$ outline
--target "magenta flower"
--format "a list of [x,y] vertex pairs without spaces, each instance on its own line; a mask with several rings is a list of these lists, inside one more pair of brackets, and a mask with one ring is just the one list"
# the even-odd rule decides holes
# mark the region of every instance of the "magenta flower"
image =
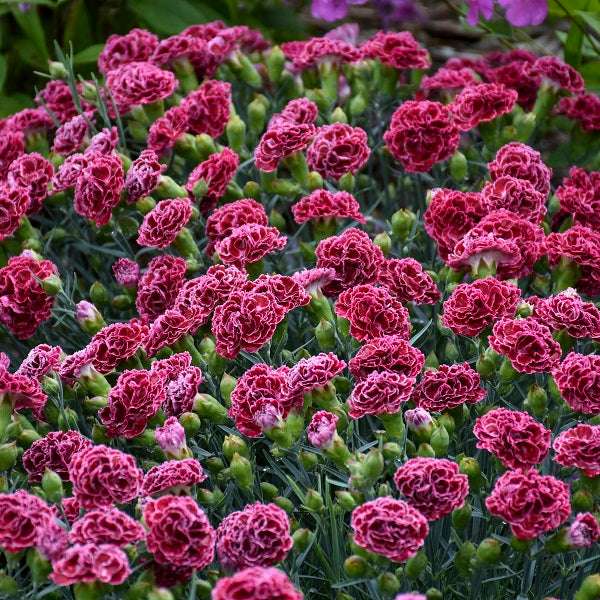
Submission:
[[330,22],[342,19],[347,15],[349,4],[364,4],[367,0],[312,0],[311,11],[312,16]]
[[481,12],[484,18],[489,21],[493,14],[493,0],[466,0],[469,10],[467,17],[467,22],[474,27],[478,26],[479,12]]
[[548,4],[547,0],[498,0],[498,3],[506,9],[505,18],[513,25],[517,27],[521,27],[529,25],[540,25],[545,19],[548,12]]

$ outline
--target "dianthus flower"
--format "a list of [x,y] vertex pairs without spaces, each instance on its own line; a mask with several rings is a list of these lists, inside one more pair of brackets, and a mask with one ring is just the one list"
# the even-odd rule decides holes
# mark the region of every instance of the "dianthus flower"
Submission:
[[250,368],[240,378],[231,394],[231,407],[228,414],[234,419],[237,428],[240,432],[249,437],[257,437],[262,433],[264,417],[269,417],[273,415],[281,421],[285,420],[293,407],[302,403],[302,396],[293,396],[290,392],[287,381],[289,371],[288,367],[273,368],[264,364],[260,363]]
[[8,130],[0,132],[0,179],[5,179],[11,163],[25,152],[24,136],[21,132]]
[[131,572],[127,556],[123,550],[114,544],[102,544],[88,543],[86,544],[77,544],[69,548],[56,560],[52,564],[53,572],[49,576],[57,585],[64,586],[85,582],[99,581],[111,585],[118,585],[124,582]]
[[[181,458],[187,447],[185,430],[176,417],[170,416],[163,425],[155,429],[155,438],[158,445],[168,458]],[[191,357],[187,351],[179,355],[183,357]],[[169,362],[173,356],[178,357],[177,355],[173,355],[164,361]],[[156,361],[152,364],[160,363],[162,361]]]
[[177,85],[177,80],[171,71],[165,71],[146,62],[131,62],[108,72],[106,76],[106,84],[118,106],[124,107],[124,112],[128,112],[133,106],[150,104],[166,98],[172,94]]
[[425,358],[422,352],[413,346],[400,335],[389,335],[368,340],[358,351],[356,355],[349,361],[349,369],[356,378],[364,378],[373,372],[392,372],[412,378],[416,378],[424,366]]
[[113,273],[117,282],[121,285],[128,288],[135,288],[140,278],[140,268],[139,264],[127,258],[121,258],[115,262],[112,267]]
[[115,385],[108,394],[108,405],[97,413],[106,428],[106,436],[111,437],[117,437],[121,435],[129,439],[141,434],[145,430],[148,420],[154,417],[166,398],[164,386],[164,378],[159,374],[143,370],[127,370],[120,375]]
[[7,265],[0,269],[0,322],[6,326],[12,333],[22,340],[30,338],[35,332],[40,324],[50,318],[52,309],[56,299],[45,291],[39,281],[58,274],[56,266],[49,260],[38,261],[26,255],[22,255],[9,258]]
[[427,50],[420,47],[418,43],[410,32],[389,32],[379,31],[377,34],[362,44],[361,49],[363,51],[365,58],[378,58],[383,64],[391,66],[398,70],[405,69],[426,69],[431,66],[431,62]]
[[275,170],[281,160],[295,153],[305,149],[316,134],[317,130],[313,124],[307,124],[280,123],[268,129],[262,137],[254,153],[256,167],[261,171],[266,172],[270,172]]
[[52,147],[52,151],[63,155],[68,155],[80,149],[87,137],[89,132],[89,127],[88,122],[83,115],[78,115],[60,126],[56,132]]
[[172,307],[183,284],[187,264],[183,258],[170,255],[162,255],[155,258],[149,263],[148,268],[139,281],[136,307],[140,316],[144,322],[153,321],[161,314]]
[[204,216],[211,212],[215,207],[218,201],[225,193],[227,185],[234,177],[239,165],[239,158],[237,154],[226,147],[219,153],[213,154],[195,168],[190,175],[186,184],[185,188],[193,199],[194,191],[194,185],[202,179],[208,187],[207,191],[200,200],[199,204],[200,210]]
[[179,106],[174,106],[166,111],[164,115],[153,122],[149,129],[147,143],[147,148],[157,153],[160,157],[170,150],[181,136],[187,132],[187,117],[184,109]]
[[563,398],[572,409],[587,414],[600,414],[600,355],[584,355],[573,352],[568,354],[562,362],[553,373],[554,378]]
[[420,91],[426,98],[430,98],[434,92],[443,93],[454,95],[463,88],[476,82],[473,70],[469,68],[453,69],[442,67],[432,76],[424,76],[421,82]]
[[419,548],[423,545],[429,530],[427,519],[420,512],[405,502],[386,496],[369,501],[354,509],[351,518],[351,526],[354,531],[353,541],[366,550],[383,556],[395,562],[404,562],[416,554]]
[[540,153],[525,144],[517,142],[511,142],[498,150],[495,157],[495,160],[488,164],[491,180],[494,181],[503,176],[509,175],[518,179],[523,179],[529,181],[534,187],[534,188],[546,196],[550,190],[550,179],[552,175],[552,170],[543,164]]
[[114,126],[110,128],[103,128],[100,132],[93,136],[88,147],[85,150],[84,154],[88,155],[92,154],[111,155],[115,149],[118,143],[118,129]]
[[108,510],[95,509],[86,513],[72,524],[69,536],[71,543],[78,544],[94,543],[99,544],[113,544],[121,547],[145,538],[145,530],[139,522],[117,508],[112,508]]
[[208,80],[201,85],[199,89],[192,92],[184,99],[180,106],[185,110],[189,129],[196,134],[207,134],[214,139],[220,136],[224,131],[230,116],[231,94],[231,84],[222,81]]
[[49,506],[40,498],[21,489],[10,494],[0,493],[0,545],[5,552],[16,553],[36,545],[38,531],[52,522],[53,515]]
[[307,124],[309,125],[314,124],[318,116],[318,108],[316,104],[304,97],[292,100],[286,104],[281,113],[277,113],[272,116],[269,122],[268,129],[279,125],[292,124],[296,125]]
[[328,296],[335,296],[352,287],[361,284],[368,284],[376,281],[380,266],[385,261],[381,249],[372,242],[367,233],[351,227],[338,236],[334,236],[321,241],[315,251],[317,258],[317,268],[333,268],[336,276],[333,281],[322,288],[323,293]]
[[215,210],[207,219],[205,233],[209,239],[209,243],[206,249],[207,254],[213,254],[216,242],[220,241],[228,237],[234,229],[243,225],[254,223],[262,226],[267,227],[269,223],[268,217],[262,204],[252,199],[242,199],[227,204]]
[[143,496],[154,496],[166,491],[172,494],[176,494],[185,490],[189,491],[193,486],[205,480],[207,477],[203,472],[201,465],[196,459],[190,458],[185,458],[180,460],[170,460],[151,468],[145,475],[142,490]]
[[306,306],[311,301],[311,297],[301,285],[291,277],[277,274],[271,275],[263,274],[253,281],[249,281],[243,284],[242,291],[247,291],[255,293],[269,293],[273,295],[278,305],[284,308],[287,312],[301,306]]
[[499,459],[505,467],[515,469],[528,469],[544,461],[548,453],[550,446],[551,431],[538,422],[526,412],[513,411],[502,408],[497,408],[485,414],[477,419],[474,428],[473,433],[478,440],[477,447],[492,453]]
[[325,286],[330,283],[335,279],[335,270],[331,268],[314,268],[310,269],[304,269],[293,274],[292,278],[312,296],[322,294],[321,290]]
[[59,166],[52,179],[52,192],[54,193],[66,190],[75,186],[80,175],[92,160],[94,156],[90,154],[77,153],[67,157],[64,163]]
[[339,418],[335,415],[326,411],[322,410],[315,413],[312,418],[310,423],[307,428],[307,435],[309,443],[314,447],[321,450],[327,450],[332,449],[336,434],[336,429]]
[[461,130],[468,131],[483,122],[491,121],[509,112],[513,109],[519,94],[514,90],[508,88],[502,84],[490,83],[480,83],[465,87],[456,97],[450,109],[455,120]]
[[10,129],[13,131],[21,132],[27,137],[34,136],[38,134],[44,134],[56,128],[54,121],[42,106],[37,108],[25,108],[9,117]]
[[75,212],[91,220],[99,227],[107,224],[112,216],[112,209],[120,202],[120,193],[124,184],[124,173],[121,159],[115,155],[105,155],[95,154],[91,159],[81,170],[77,178],[75,186],[74,205]]
[[22,375],[40,380],[51,371],[56,371],[64,355],[60,346],[50,346],[46,344],[40,344],[29,351],[28,355],[21,363],[15,374]]
[[127,172],[124,185],[124,189],[127,193],[127,202],[132,203],[151,193],[156,188],[160,181],[161,173],[166,169],[166,165],[159,163],[157,155],[153,150],[147,149],[141,152],[137,159],[134,160]]
[[480,193],[470,192],[462,192],[457,190],[443,189],[435,189],[432,194],[431,202],[424,214],[424,226],[427,233],[436,241],[441,258],[445,261],[459,240],[466,234],[489,212]]
[[193,407],[193,401],[198,392],[200,384],[204,381],[204,377],[199,367],[191,366],[191,355],[187,352],[172,354],[169,358],[156,361],[151,364],[151,371],[164,374],[165,379],[166,399],[163,405],[163,409],[167,415],[178,416],[185,412],[190,412]]
[[354,388],[348,402],[350,409],[349,416],[355,420],[367,415],[396,414],[401,408],[402,404],[410,399],[416,379],[399,373],[389,371],[377,372],[373,371],[365,377],[355,382]]
[[399,334],[407,340],[410,336],[410,326],[408,310],[399,302],[384,288],[378,288],[368,284],[356,286],[340,294],[335,306],[335,311],[338,316],[346,318],[350,323],[350,334],[358,340],[363,341],[387,335]]
[[113,370],[119,363],[132,357],[141,346],[144,339],[149,329],[137,318],[124,323],[114,323],[100,330],[92,339],[91,343],[95,348],[93,363],[94,368],[101,374],[106,374]]
[[[36,96],[36,101],[40,107],[49,110],[52,115],[61,123],[65,123],[79,114],[73,99],[70,86],[66,82],[59,80],[50,80],[46,85]],[[93,109],[90,104],[82,100],[82,108],[85,110]]]
[[20,226],[22,217],[24,216],[30,203],[30,199],[26,188],[7,182],[0,182],[0,241],[11,237]]
[[144,519],[149,531],[147,535],[147,546],[157,562],[193,568],[199,570],[203,569],[213,561],[214,553],[215,533],[206,516],[193,499],[189,497],[167,495],[160,498],[149,500],[143,509]]
[[568,518],[571,512],[569,486],[565,483],[551,476],[544,476],[533,470],[524,471],[520,469],[513,471],[508,471],[497,480],[491,495],[486,500],[486,505],[490,513],[501,518],[510,525],[512,533],[520,539],[527,540],[533,539],[547,531],[557,528]]
[[426,172],[436,163],[452,156],[458,146],[460,139],[459,127],[451,119],[450,109],[440,103],[424,100],[404,102],[393,114],[389,129],[384,135],[384,140],[388,149],[394,158],[402,163],[404,168],[408,172]]
[[549,328],[539,323],[532,316],[524,319],[514,319],[503,318],[493,326],[493,335],[489,336],[490,346],[497,352],[509,358],[514,368],[520,372],[529,373],[549,372],[558,366],[562,353],[560,345],[554,341]]
[[570,288],[546,299],[539,299],[535,304],[534,317],[554,330],[565,330],[571,337],[580,338],[600,339],[600,311],[592,302],[584,302],[574,289]]
[[594,514],[589,513],[579,513],[567,530],[566,538],[571,547],[577,549],[581,549],[591,547],[597,542],[600,537],[600,525]]
[[346,366],[345,361],[341,360],[334,354],[330,353],[323,353],[307,358],[303,358],[291,368],[287,378],[287,384],[289,388],[294,395],[298,394],[302,395],[316,388],[326,386],[329,381],[341,373]]
[[230,513],[223,519],[216,532],[216,549],[218,561],[222,567],[230,571],[239,571],[248,567],[268,567],[283,561],[293,544],[290,534],[290,524],[286,512],[275,504],[264,504],[257,502],[246,506],[243,510]]
[[360,206],[354,197],[349,192],[341,191],[334,193],[324,189],[316,189],[309,195],[304,197],[292,206],[292,212],[296,223],[301,224],[310,220],[321,219],[328,219],[347,218],[355,220],[361,223],[365,223],[367,221],[360,211]]
[[438,370],[426,370],[414,391],[413,398],[417,406],[431,412],[441,412],[454,409],[464,403],[474,404],[482,400],[486,395],[485,390],[480,387],[480,375],[467,364],[440,365]]
[[74,455],[78,452],[91,446],[91,442],[76,431],[51,431],[46,436],[34,441],[30,448],[25,451],[22,459],[24,468],[29,474],[29,482],[40,482],[47,468],[58,474],[65,481],[69,479],[69,465]]
[[597,231],[600,227],[600,171],[587,172],[583,169],[576,167],[572,167],[569,172],[569,178],[565,178],[556,192],[561,208],[573,216],[574,223],[586,226]]
[[8,369],[10,361],[6,355],[0,352],[0,397],[9,402],[14,410],[20,410],[24,408],[32,408],[35,417],[43,420],[43,410],[47,400],[47,396],[42,389],[39,381],[29,376],[17,373],[10,373]]
[[144,29],[135,28],[124,35],[112,34],[107,40],[103,49],[98,58],[98,67],[100,72],[104,74],[119,67],[119,66],[133,62],[140,62],[147,61],[158,44],[158,37]]
[[54,167],[51,162],[35,151],[28,154],[23,154],[12,162],[9,168],[7,177],[8,183],[25,189],[29,198],[29,203],[27,209],[27,214],[30,215],[41,211],[43,200],[48,196],[48,186],[54,174]]
[[521,295],[521,290],[512,283],[501,281],[493,277],[488,277],[468,283],[459,284],[443,304],[442,324],[452,330],[455,334],[473,337],[479,335],[501,317],[514,317]]
[[206,51],[206,41],[193,36],[183,34],[179,34],[161,40],[155,48],[149,61],[156,66],[174,69],[181,64],[190,64],[190,62],[198,60]]
[[553,459],[558,463],[567,467],[580,469],[589,477],[594,477],[600,474],[600,426],[596,425],[590,425],[582,423],[559,434],[553,443],[553,447],[556,453]]
[[565,90],[575,94],[579,94],[585,91],[585,83],[583,78],[577,70],[563,61],[554,56],[546,56],[538,58],[531,66],[530,70],[541,77],[544,82],[551,87],[557,90]]
[[559,99],[558,108],[559,113],[566,115],[570,119],[578,121],[585,132],[588,132],[600,130],[600,98],[595,94],[587,93],[572,97],[566,97]]
[[74,496],[83,508],[87,509],[102,508],[109,508],[115,503],[128,503],[138,496],[142,486],[143,476],[142,470],[137,468],[133,456],[112,448],[102,445],[88,447],[74,454],[69,465],[69,474],[73,487]]
[[361,50],[350,44],[339,40],[314,37],[306,41],[285,43],[280,46],[282,50],[288,59],[292,61],[294,65],[297,69],[304,70],[324,63],[329,64],[333,63],[340,64],[359,61],[363,55]]
[[251,567],[239,571],[230,577],[223,577],[218,580],[212,592],[212,600],[264,600],[273,598],[279,600],[302,600],[304,595],[296,590],[286,574],[274,568]]
[[387,259],[380,267],[378,275],[378,282],[384,286],[401,302],[414,302],[418,304],[434,304],[439,301],[441,294],[431,276],[424,272],[422,265],[413,258],[405,258],[401,259]]
[[530,69],[530,62],[522,60],[515,60],[494,68],[486,68],[485,73],[486,78],[491,82],[504,84],[505,86],[517,91],[518,95],[518,103],[524,110],[529,111],[533,109],[541,83],[541,77]]
[[192,214],[192,208],[189,198],[177,198],[160,201],[156,207],[146,214],[139,229],[139,233],[137,243],[141,246],[155,247],[159,249],[164,249],[173,243],[180,232],[189,220]]
[[493,182],[488,182],[484,187],[481,193],[484,203],[487,207],[489,213],[500,209],[504,209],[514,213],[522,218],[530,221],[535,224],[541,223],[547,211],[546,206],[546,195],[536,190],[531,182],[524,179],[518,179],[508,175],[499,177]]
[[329,125],[324,125],[318,129],[312,143],[307,149],[306,156],[308,167],[326,178],[330,178],[337,181],[343,176],[348,173],[354,174],[366,164],[370,154],[366,132],[358,127],[353,128],[347,124],[336,122]]
[[267,227],[254,223],[249,223],[233,229],[229,236],[215,243],[215,248],[221,261],[227,265],[231,265],[242,268],[249,264],[257,262],[274,251],[283,249],[287,241],[287,237],[279,235],[279,230],[274,227]]
[[417,457],[409,460],[398,469],[394,475],[394,483],[408,504],[417,509],[430,521],[439,519],[447,515],[453,510],[463,506],[469,490],[468,476],[460,473],[458,464],[447,459]]

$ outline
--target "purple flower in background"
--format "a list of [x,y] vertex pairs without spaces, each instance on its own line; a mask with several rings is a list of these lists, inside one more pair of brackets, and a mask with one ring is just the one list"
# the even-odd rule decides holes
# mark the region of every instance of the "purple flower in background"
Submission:
[[331,22],[344,18],[347,14],[349,4],[363,4],[368,0],[312,0],[311,11],[313,17],[322,19]]
[[494,8],[493,4],[493,0],[466,0],[469,10],[466,21],[474,27],[477,26],[479,17],[479,12],[481,12],[484,18],[488,20],[492,17]]
[[324,35],[325,38],[330,39],[339,40],[355,46],[358,44],[359,34],[359,25],[356,23],[345,23],[331,30]]
[[513,25],[517,27],[521,27],[529,25],[540,25],[545,19],[548,12],[548,4],[547,0],[498,0],[498,3],[506,9],[505,18]]

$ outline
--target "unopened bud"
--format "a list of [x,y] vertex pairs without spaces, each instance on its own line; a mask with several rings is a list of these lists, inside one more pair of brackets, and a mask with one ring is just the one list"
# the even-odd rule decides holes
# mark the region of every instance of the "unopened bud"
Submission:
[[493,564],[499,562],[502,552],[501,542],[494,538],[486,538],[478,545],[476,553],[476,558],[481,562],[485,564]]

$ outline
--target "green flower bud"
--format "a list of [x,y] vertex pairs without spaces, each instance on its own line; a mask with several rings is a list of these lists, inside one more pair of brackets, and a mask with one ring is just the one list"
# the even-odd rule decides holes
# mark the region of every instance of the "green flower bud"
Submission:
[[458,572],[462,577],[469,578],[473,571],[476,548],[471,542],[466,540],[456,554],[455,557],[455,565]]
[[417,553],[406,561],[405,565],[404,572],[406,576],[412,579],[416,579],[423,573],[426,568],[428,561],[427,557],[425,553],[424,549],[420,549]]
[[234,434],[230,434],[225,437],[223,444],[223,453],[226,459],[230,462],[236,453],[246,458],[250,457],[249,449],[244,440],[240,437]]
[[132,438],[132,442],[137,445],[144,447],[153,447],[156,445],[156,441],[153,429],[147,429],[136,437]]
[[68,78],[68,71],[63,63],[58,61],[48,61],[48,67],[50,76],[54,79],[59,79],[63,80]]
[[456,424],[454,418],[448,412],[444,412],[437,420],[437,423],[445,428],[450,438],[451,438],[456,428]]
[[317,491],[313,489],[309,489],[306,493],[304,503],[307,509],[313,512],[321,512],[324,508],[324,501],[321,495]]
[[494,538],[486,538],[478,545],[476,553],[476,557],[481,563],[488,564],[493,564],[500,561],[502,552],[502,547],[500,541]]
[[324,320],[326,319],[321,318],[319,323],[314,330],[314,334],[321,349],[326,352],[333,350],[336,346],[335,335],[335,329],[331,322]]
[[436,456],[443,456],[447,452],[449,445],[450,439],[448,433],[443,425],[440,424],[436,430],[431,434],[430,445],[434,451]]
[[344,570],[349,577],[354,578],[359,578],[364,577],[372,571],[367,561],[362,557],[358,555],[350,555],[344,562]]
[[260,198],[260,187],[258,183],[253,181],[248,181],[244,186],[243,191],[244,197],[256,199]]
[[115,295],[110,304],[115,308],[119,310],[127,310],[133,306],[133,299],[129,295],[125,294]]
[[0,573],[0,592],[9,596],[15,596],[19,595],[20,587],[16,580],[4,573]]
[[363,476],[372,481],[378,479],[383,471],[384,465],[384,459],[382,453],[376,448],[372,448],[364,458],[361,469]]
[[468,476],[470,484],[481,476],[481,469],[479,463],[475,458],[469,457],[465,457],[460,460],[459,465],[459,472]]
[[314,191],[315,189],[319,189],[323,188],[323,179],[321,175],[315,171],[310,171],[306,179],[306,185],[309,191]]
[[281,231],[284,231],[286,227],[286,223],[285,219],[282,214],[273,208],[269,215],[269,225],[275,227]]
[[307,549],[311,543],[314,538],[314,533],[308,529],[304,528],[300,528],[294,532],[292,536],[293,544],[293,548],[295,552],[300,553]]
[[221,404],[212,396],[208,394],[198,394],[194,400],[193,412],[202,418],[207,419],[214,423],[227,423],[227,408]]
[[529,552],[533,544],[533,540],[524,540],[520,539],[513,535],[512,535],[510,539],[510,545],[516,552],[525,553]]
[[386,442],[382,448],[382,452],[384,459],[389,461],[393,461],[401,457],[403,453],[402,447],[398,444],[394,442]]
[[110,298],[108,293],[105,287],[97,280],[90,288],[89,294],[91,299],[94,304],[101,307],[109,304]]
[[30,447],[33,443],[35,441],[42,437],[34,430],[25,429],[21,431],[18,437],[18,443],[21,447],[26,449]]
[[465,155],[458,150],[456,150],[454,154],[451,158],[449,162],[450,170],[452,177],[455,181],[459,183],[463,181],[467,175],[468,167],[467,159]]
[[[159,184],[153,193],[155,193],[160,199],[183,198],[189,197],[186,189],[178,184],[170,177],[165,175],[161,175]],[[195,141],[193,137],[191,137],[191,142],[195,147]]]
[[405,426],[403,416],[401,412],[393,414],[382,413],[379,417],[383,424],[385,429],[389,435],[398,438],[403,438],[405,431]]
[[366,109],[367,105],[366,101],[362,93],[357,93],[351,100],[349,106],[349,111],[352,116],[358,116],[364,113]]
[[403,241],[408,240],[409,237],[413,229],[416,219],[416,214],[410,210],[406,209],[401,209],[391,216],[392,233]]
[[467,526],[469,521],[471,517],[472,511],[471,507],[468,502],[464,502],[466,503],[460,508],[454,509],[451,516],[453,527],[458,530],[462,530]]
[[338,122],[346,124],[348,123],[348,118],[343,109],[338,106],[332,111],[329,119],[330,123]]
[[245,141],[246,126],[243,120],[237,115],[232,115],[229,120],[226,127],[226,133],[229,147],[231,147],[234,151],[239,152],[244,147]]
[[147,600],[174,600],[174,597],[170,590],[163,588],[154,588],[149,591],[147,596]]
[[65,408],[63,413],[60,414],[58,418],[58,426],[60,430],[65,431],[71,430],[77,428],[78,418],[78,414],[74,410],[69,408]]
[[484,380],[489,380],[493,375],[496,371],[496,365],[494,361],[488,357],[483,354],[477,359],[476,366],[476,370]]
[[230,464],[230,472],[237,485],[243,490],[248,490],[252,488],[254,481],[254,477],[251,464],[248,459],[235,452]]
[[276,497],[279,492],[278,488],[274,485],[270,483],[266,482],[261,482],[260,487],[261,487],[261,491],[264,497],[264,499],[269,501]]
[[46,495],[46,497],[49,503],[53,504],[61,500],[64,495],[63,483],[59,475],[55,472],[47,468],[46,469],[44,475],[42,476],[41,485]]
[[531,411],[535,416],[542,417],[546,414],[548,399],[546,391],[542,388],[534,384],[529,389],[527,393],[527,400],[531,409]]
[[377,578],[377,582],[378,586],[382,593],[389,595],[395,594],[400,588],[400,583],[397,577],[393,573],[389,572],[382,572]]
[[284,67],[286,59],[284,54],[279,46],[274,46],[271,50],[265,61],[269,78],[272,82],[276,83],[280,80]]
[[194,413],[190,412],[184,412],[179,418],[179,422],[184,428],[186,437],[188,438],[192,437],[200,431],[201,427],[201,421],[198,415]]
[[248,106],[248,119],[251,131],[256,134],[262,132],[265,125],[266,117],[266,108],[263,102],[258,99],[254,99]]
[[373,240],[373,244],[380,247],[385,257],[387,257],[391,248],[392,242],[390,237],[387,232],[383,232],[375,236]]
[[230,397],[232,392],[235,388],[237,384],[237,379],[226,373],[224,373],[221,379],[220,384],[220,391],[221,397],[224,401],[227,406],[231,406]]
[[436,454],[434,450],[431,445],[426,443],[421,443],[423,444],[420,444],[417,452],[417,456],[422,457],[431,458],[435,458]]
[[600,599],[600,574],[594,574],[585,578],[581,586],[575,596],[575,600],[596,600]]
[[0,445],[0,471],[6,471],[14,466],[16,463],[18,455],[18,449],[15,441],[8,443]]
[[226,468],[224,463],[222,459],[218,457],[214,456],[208,458],[203,461],[203,465],[205,466],[208,471],[214,474],[218,474]]
[[284,510],[288,515],[292,513],[294,509],[294,505],[290,499],[281,496],[277,496],[271,501]]
[[427,355],[424,365],[425,369],[437,369],[439,366],[439,360],[437,356],[433,350]]
[[338,504],[346,511],[351,511],[356,507],[356,503],[354,497],[349,492],[343,491],[335,491]]
[[355,183],[355,178],[352,173],[348,172],[340,178],[339,183],[339,189],[350,192],[354,191]]
[[594,499],[592,495],[589,490],[580,490],[571,495],[571,505],[574,512],[588,512],[593,510],[594,504]]
[[441,591],[439,589],[435,588],[429,588],[426,592],[426,599],[429,600],[442,600],[443,596]]
[[156,207],[156,201],[150,196],[145,196],[135,202],[136,209],[142,213],[143,216],[147,214]]
[[313,452],[307,451],[302,451],[300,454],[300,460],[305,469],[308,470],[314,469],[320,462],[319,456]]

